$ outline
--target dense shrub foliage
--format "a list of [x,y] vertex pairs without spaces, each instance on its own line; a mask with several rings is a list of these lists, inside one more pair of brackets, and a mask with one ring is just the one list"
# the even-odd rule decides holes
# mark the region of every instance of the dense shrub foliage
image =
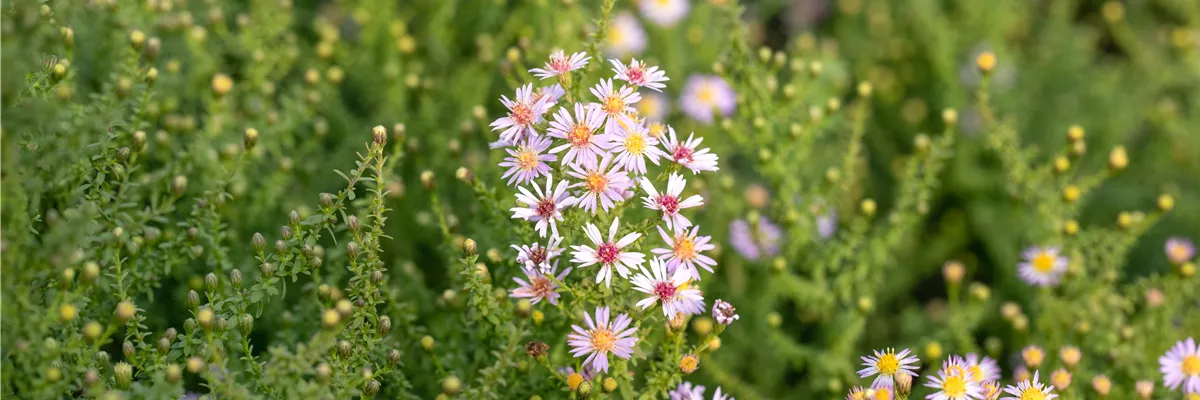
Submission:
[[1200,394],[1200,288],[1193,242],[1200,232],[1200,4],[1192,1],[668,0],[252,0],[8,0],[2,7],[0,270],[0,395],[15,398],[312,398],[917,399],[1196,399]]

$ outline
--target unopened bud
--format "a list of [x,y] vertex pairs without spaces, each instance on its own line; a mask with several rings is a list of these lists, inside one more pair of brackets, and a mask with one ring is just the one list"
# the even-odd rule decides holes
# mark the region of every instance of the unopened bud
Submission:
[[602,382],[602,391],[605,393],[611,393],[617,390],[618,386],[618,382],[614,378],[610,377],[606,377]]
[[146,38],[145,33],[139,30],[133,30],[129,35],[129,40],[132,47],[136,50],[140,50],[143,46],[145,42]]
[[392,324],[390,317],[385,315],[380,317],[379,322],[379,327],[378,327],[380,335],[387,335],[390,331]]
[[1093,378],[1092,383],[1093,389],[1102,397],[1107,397],[1111,391],[1112,383],[1108,377],[1104,375],[1098,375]]
[[75,305],[71,304],[62,304],[59,308],[59,318],[61,322],[67,323],[72,321],[76,319],[78,315],[78,309]]
[[219,288],[219,280],[218,276],[214,273],[211,272],[205,275],[204,281],[205,285],[205,290],[209,292],[217,292]]
[[381,383],[373,378],[372,380],[368,381],[364,387],[363,392],[366,396],[374,396],[378,393],[381,388]]
[[1085,131],[1081,126],[1077,125],[1073,125],[1068,128],[1067,134],[1067,138],[1068,142],[1073,143],[1081,141],[1085,138]]
[[1124,146],[1117,146],[1110,152],[1108,164],[1110,169],[1115,172],[1120,171],[1127,167],[1129,160],[1127,152]]
[[233,80],[228,75],[222,74],[217,74],[212,80],[212,92],[219,97],[228,93],[233,87]]
[[124,362],[119,362],[114,366],[113,371],[117,386],[122,389],[128,389],[132,381],[132,376],[133,374],[132,367],[128,364]]
[[695,372],[699,365],[700,360],[696,355],[692,354],[686,354],[681,357],[679,364],[679,367],[681,372],[686,375]]
[[122,343],[122,352],[127,359],[132,359],[136,354],[136,349],[133,343],[127,340]]
[[212,329],[214,323],[216,318],[214,313],[209,307],[205,307],[199,309],[196,314],[196,321],[199,326],[207,331]]
[[960,262],[952,260],[943,264],[943,276],[948,283],[957,284],[961,282],[965,275],[965,266]]
[[1158,197],[1157,202],[1157,206],[1160,211],[1166,212],[1172,210],[1175,204],[1174,198],[1170,195],[1166,194],[1163,194]]
[[199,373],[204,370],[205,362],[201,358],[196,356],[192,356],[186,360],[186,367],[189,372],[194,373]]
[[351,342],[344,340],[342,340],[337,343],[336,348],[336,352],[339,357],[343,358],[347,358],[351,355],[352,347]]
[[249,314],[242,314],[238,317],[237,324],[238,328],[242,335],[247,336],[253,331],[254,322],[254,318]]
[[459,167],[456,171],[455,175],[457,179],[467,183],[472,183],[473,179],[473,175],[470,170],[465,167]]
[[461,390],[462,382],[458,377],[454,376],[450,376],[442,379],[442,392],[450,396],[454,396],[458,394]]
[[430,336],[426,335],[420,339],[420,343],[423,349],[427,351],[433,351],[435,344],[435,340]]
[[182,371],[181,367],[177,364],[169,364],[166,369],[166,375],[168,382],[173,384],[179,382],[182,378]]
[[161,337],[156,343],[156,349],[160,354],[164,354],[168,353],[170,349],[171,341],[165,337]]
[[180,175],[173,178],[170,186],[173,193],[177,196],[181,196],[186,190],[188,181],[185,176]]
[[860,205],[860,209],[864,216],[870,217],[874,215],[877,209],[877,206],[874,200],[870,199],[863,199]]
[[246,128],[244,135],[244,146],[246,150],[250,150],[254,148],[257,143],[258,139],[259,133],[256,129],[252,128]]
[[230,273],[230,281],[231,285],[235,290],[240,289],[243,283],[243,278],[242,274],[239,269],[233,269]]
[[373,140],[376,145],[384,145],[387,140],[387,132],[385,128],[381,125],[377,125],[372,129]]
[[432,189],[434,182],[434,174],[431,170],[426,170],[421,172],[419,177],[422,185],[427,189]]
[[976,64],[980,71],[985,73],[989,73],[995,68],[997,61],[995,54],[989,51],[988,52],[984,52],[978,55],[976,59]]
[[322,315],[322,321],[323,325],[327,328],[334,328],[340,323],[341,317],[340,313],[333,309],[326,309]]
[[332,373],[331,367],[326,363],[319,363],[315,369],[315,377],[317,381],[323,383],[327,383]]
[[115,317],[119,323],[123,324],[132,319],[136,316],[137,308],[131,301],[122,301],[116,306]]

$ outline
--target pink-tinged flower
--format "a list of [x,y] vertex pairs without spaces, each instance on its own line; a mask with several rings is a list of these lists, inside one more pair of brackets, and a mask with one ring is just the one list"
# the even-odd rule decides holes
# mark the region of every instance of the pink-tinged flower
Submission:
[[[670,110],[670,102],[667,96],[658,92],[642,93],[642,99],[634,106],[638,113],[644,120],[649,127],[652,128],[655,122],[660,122],[664,120]],[[656,134],[651,130],[651,137],[661,136],[661,133]],[[660,125],[660,130],[666,130]]]
[[610,321],[610,311],[608,307],[598,307],[595,311],[595,320],[585,312],[585,318],[587,325],[586,330],[576,324],[571,327],[576,332],[568,335],[568,343],[572,348],[571,352],[574,357],[589,356],[583,361],[585,365],[590,363],[596,370],[607,372],[609,365],[608,355],[611,353],[623,359],[629,359],[638,340],[636,336],[637,327],[629,327],[632,320],[626,314],[622,314]]
[[745,258],[751,260],[772,257],[779,254],[783,233],[779,227],[769,221],[764,217],[760,217],[753,231],[750,223],[743,219],[734,220],[730,225],[730,242],[734,249]]
[[648,178],[642,177],[641,182],[642,189],[646,191],[647,195],[643,197],[643,205],[649,209],[659,211],[668,228],[686,228],[691,226],[691,222],[679,212],[683,209],[696,207],[704,204],[701,195],[693,195],[684,200],[681,195],[682,191],[686,186],[686,181],[680,174],[672,173],[669,177],[666,192],[659,193]]
[[581,267],[586,267],[600,263],[601,268],[597,276],[596,283],[604,281],[607,286],[611,286],[612,274],[614,267],[621,277],[627,277],[632,269],[638,269],[645,261],[645,255],[638,252],[623,251],[623,249],[632,244],[641,237],[640,233],[632,232],[616,240],[619,220],[615,217],[609,231],[608,240],[604,240],[598,228],[593,223],[588,223],[584,229],[586,235],[596,247],[581,245],[572,246],[573,263],[577,263]]
[[531,69],[528,71],[540,79],[544,79],[559,76],[581,68],[585,66],[590,58],[586,56],[586,52],[577,52],[568,57],[562,49],[550,54],[549,61],[545,64],[545,68],[537,68]]
[[514,149],[504,149],[509,155],[498,166],[510,168],[502,175],[502,179],[508,178],[507,184],[511,186],[526,184],[541,176],[550,177],[551,168],[546,163],[556,161],[557,156],[550,154],[541,154],[551,145],[551,140],[543,136],[531,136],[526,139],[525,144],[518,146]]
[[695,174],[701,171],[715,171],[719,169],[717,166],[718,157],[716,154],[712,154],[708,148],[696,149],[702,142],[703,138],[695,138],[694,133],[690,134],[687,140],[681,143],[677,138],[674,129],[668,126],[668,138],[664,145],[667,155],[675,162],[690,170]]
[[530,298],[532,304],[537,304],[540,300],[545,300],[554,305],[557,305],[557,300],[560,295],[557,291],[558,285],[551,280],[548,276],[553,276],[560,282],[573,269],[569,267],[560,274],[554,275],[557,269],[556,267],[551,267],[549,271],[543,272],[538,269],[521,268],[528,280],[524,280],[514,276],[513,280],[521,286],[510,291],[510,297],[515,298]]
[[556,235],[552,235],[546,246],[541,246],[540,243],[535,243],[521,246],[511,245],[511,247],[517,250],[518,254],[516,259],[524,268],[535,269],[544,273],[551,271],[552,267],[551,260],[556,268],[558,262],[553,260],[562,253],[566,249],[558,248],[563,239]]
[[589,104],[591,106],[600,109],[605,117],[605,133],[612,134],[621,129],[622,124],[628,126],[633,124],[632,119],[627,115],[637,111],[631,106],[641,100],[641,96],[634,87],[624,86],[619,89],[615,88],[611,79],[603,79],[594,87],[589,90],[597,99],[598,103]]
[[1057,247],[1050,246],[1040,247],[1034,246],[1029,248],[1023,253],[1024,261],[1018,265],[1018,273],[1022,280],[1031,285],[1038,286],[1056,286],[1059,282],[1059,278],[1068,269],[1068,259],[1062,255]]
[[1036,399],[1049,400],[1059,397],[1052,392],[1052,388],[1039,382],[1038,371],[1035,371],[1031,380],[1022,380],[1016,385],[1009,385],[1003,391],[1011,395],[1000,400],[1021,400]]
[[860,378],[866,378],[872,376],[876,376],[873,385],[882,382],[894,383],[894,376],[901,374],[908,375],[915,378],[918,375],[914,371],[918,369],[918,365],[911,365],[918,363],[919,359],[915,356],[911,356],[909,348],[897,353],[893,349],[889,348],[882,351],[874,351],[874,355],[870,357],[862,357],[864,369],[858,371]]
[[558,236],[556,221],[563,221],[562,210],[574,204],[578,199],[570,196],[567,192],[569,185],[565,180],[559,182],[558,186],[552,190],[552,178],[547,175],[545,192],[537,184],[532,185],[536,196],[524,187],[519,187],[519,192],[516,196],[519,202],[524,203],[526,207],[516,207],[509,210],[514,212],[512,218],[524,219],[536,223],[536,228],[541,237],[545,237],[547,225],[551,228],[553,236]]
[[680,109],[694,120],[706,124],[712,123],[714,119],[714,110],[724,117],[732,114],[736,107],[736,95],[731,87],[722,78],[712,75],[692,75],[688,80],[684,87],[680,97]]
[[634,123],[626,128],[618,131],[612,136],[610,150],[616,154],[615,161],[616,165],[628,172],[637,175],[645,175],[647,171],[646,162],[647,158],[656,165],[659,165],[659,158],[667,155],[658,148],[659,140],[649,135],[649,130],[641,123]]
[[835,209],[830,208],[824,215],[817,216],[815,220],[817,229],[818,237],[822,240],[827,240],[833,237],[837,230],[837,213]]
[[647,38],[646,33],[635,16],[628,12],[620,12],[613,19],[606,36],[605,45],[605,53],[611,56],[623,57],[635,54],[640,53],[644,50],[647,44]]
[[664,315],[669,318],[679,313],[690,315],[704,313],[704,307],[703,296],[699,290],[690,286],[690,276],[684,271],[678,270],[673,274],[668,273],[665,265],[659,259],[651,258],[649,268],[634,276],[631,280],[634,286],[634,290],[651,295],[635,304],[644,310],[656,304],[661,302]]
[[674,272],[681,270],[686,272],[692,280],[700,280],[698,266],[711,273],[716,264],[715,260],[700,253],[716,248],[711,242],[711,236],[698,236],[698,226],[692,226],[690,230],[676,227],[672,236],[658,226],[660,236],[669,248],[656,248],[651,250],[656,256],[664,258],[669,271]]
[[1165,244],[1165,249],[1168,259],[1174,264],[1178,265],[1183,264],[1191,260],[1196,255],[1196,247],[1192,241],[1183,237],[1170,237]]
[[601,110],[576,103],[574,117],[566,107],[562,107],[554,116],[554,120],[550,122],[547,134],[552,137],[565,139],[566,143],[551,149],[550,153],[557,153],[568,150],[561,160],[564,165],[571,165],[577,163],[587,168],[594,168],[597,164],[597,158],[606,152],[611,145],[609,135],[597,134],[597,130],[604,122],[604,115]]
[[624,195],[631,183],[626,172],[620,170],[619,166],[613,165],[609,168],[611,155],[605,153],[598,166],[591,168],[582,168],[578,165],[571,165],[572,170],[567,174],[582,181],[576,185],[582,186],[583,190],[576,205],[590,212],[594,215],[597,211],[597,203],[606,211],[613,207],[616,203],[624,200]]
[[951,356],[943,365],[936,375],[929,375],[926,386],[938,390],[925,398],[932,400],[957,400],[982,399],[983,390],[979,383],[971,379],[965,360],[957,356]]
[[566,94],[564,89],[559,83],[547,86],[541,87],[533,94],[534,101],[545,101],[551,106],[555,105],[559,99],[560,99]]
[[662,83],[669,80],[664,71],[660,70],[657,66],[647,66],[644,61],[639,61],[635,57],[627,66],[617,59],[611,59],[610,62],[613,66],[613,70],[616,74],[616,79],[623,80],[631,84],[640,87],[644,87],[659,92],[666,86]]
[[995,381],[1000,379],[1001,375],[1000,368],[997,361],[987,356],[980,357],[977,353],[968,353],[965,360],[967,368],[970,375],[970,379],[977,382],[988,381]]
[[547,112],[552,104],[548,98],[534,99],[532,91],[532,84],[527,84],[518,88],[515,101],[502,95],[501,102],[509,111],[507,115],[496,120],[490,124],[493,131],[504,129],[500,134],[501,140],[514,143],[527,136],[536,136],[537,134],[533,127],[542,121],[542,115]]
[[719,324],[728,325],[740,318],[735,309],[731,304],[720,299],[716,299],[712,308],[712,316]]
[[1195,340],[1190,337],[1185,340],[1180,340],[1165,354],[1159,358],[1160,371],[1163,375],[1164,386],[1174,390],[1182,386],[1184,393],[1200,393],[1200,348]]
[[664,27],[674,27],[682,18],[686,16],[689,10],[688,0],[646,0],[644,1],[639,1],[640,10],[643,16],[655,24]]
[[668,393],[669,400],[704,400],[704,393],[706,389],[705,386],[698,385],[694,385],[689,382],[682,382],[673,390]]

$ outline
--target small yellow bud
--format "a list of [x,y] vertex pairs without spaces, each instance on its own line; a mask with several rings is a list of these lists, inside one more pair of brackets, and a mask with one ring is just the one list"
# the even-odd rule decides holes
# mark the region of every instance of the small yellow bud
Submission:
[[580,385],[584,380],[581,374],[577,373],[571,373],[567,378],[567,383],[568,387],[571,391],[575,391]]
[[128,321],[136,316],[137,308],[132,302],[128,301],[121,301],[117,306],[115,314],[116,319],[122,324]]
[[1074,346],[1065,346],[1060,349],[1059,354],[1060,359],[1068,369],[1073,369],[1079,362],[1081,360],[1082,354],[1079,348]]
[[944,124],[949,125],[955,125],[958,120],[958,115],[956,110],[951,108],[947,108],[942,111],[942,117]]
[[710,318],[706,317],[697,318],[693,323],[692,328],[697,334],[702,336],[707,335],[712,332],[713,326],[713,322]]
[[1081,126],[1077,125],[1073,125],[1068,128],[1067,137],[1068,141],[1072,143],[1082,141],[1085,137],[1085,130]]
[[129,35],[130,43],[135,50],[140,50],[142,47],[146,39],[145,33],[139,30],[133,30]]
[[1080,227],[1077,221],[1073,220],[1069,220],[1064,223],[1063,229],[1064,233],[1070,236],[1076,235]]
[[708,347],[709,351],[716,351],[720,349],[722,345],[722,340],[718,337],[713,337],[708,343]]
[[1122,170],[1128,165],[1129,161],[1128,155],[1124,146],[1117,146],[1110,152],[1109,159],[1109,168],[1115,172]]
[[1050,381],[1054,387],[1060,391],[1065,391],[1070,386],[1072,375],[1071,373],[1064,369],[1058,369],[1053,372],[1050,377]]
[[1054,166],[1055,172],[1060,173],[1065,173],[1070,167],[1070,162],[1067,157],[1059,156],[1054,160]]
[[1190,262],[1185,262],[1179,266],[1179,271],[1180,275],[1186,278],[1189,278],[1195,275],[1196,271],[1196,267],[1194,263]]
[[430,336],[426,335],[420,339],[420,343],[423,349],[427,351],[432,351],[435,345],[435,340]]
[[62,304],[59,308],[59,317],[62,322],[70,322],[76,319],[78,315],[78,310],[76,306],[72,304]]
[[1076,201],[1080,198],[1081,194],[1080,188],[1074,185],[1068,185],[1063,191],[1063,200],[1069,203],[1072,203]]
[[1044,360],[1045,356],[1045,352],[1039,347],[1035,345],[1031,345],[1024,348],[1021,353],[1022,358],[1028,368],[1034,369],[1038,368]]
[[218,96],[222,96],[228,93],[233,87],[233,80],[228,75],[222,74],[217,74],[212,80],[212,91]]
[[943,275],[946,281],[951,284],[957,284],[961,282],[965,275],[965,266],[960,262],[952,260],[943,264]]
[[873,90],[872,83],[864,81],[859,83],[857,87],[857,91],[860,97],[871,97]]
[[199,325],[206,330],[211,329],[215,316],[213,311],[209,308],[205,307],[199,310],[196,315],[196,320]]
[[186,363],[186,367],[189,372],[194,373],[199,373],[204,369],[205,363],[200,357],[194,356],[187,359]]
[[543,321],[545,317],[545,316],[543,312],[539,310],[535,310],[532,314],[532,319],[535,324],[540,325]]
[[988,51],[982,53],[977,56],[976,61],[976,65],[982,72],[987,73],[991,72],[994,69],[997,62],[997,59],[994,53]]
[[323,312],[322,319],[323,325],[327,328],[331,328],[335,327],[340,323],[341,317],[340,313],[333,309],[327,309]]
[[1124,16],[1124,7],[1119,1],[1109,1],[1102,6],[1102,15],[1107,22],[1113,23],[1121,21]]
[[860,208],[863,214],[864,215],[869,217],[874,215],[877,210],[877,206],[876,202],[872,199],[863,199],[860,205]]
[[1102,397],[1108,396],[1111,390],[1112,384],[1111,380],[1107,376],[1103,375],[1099,375],[1093,378],[1092,383],[1093,389]]
[[1173,197],[1167,194],[1163,194],[1158,197],[1157,202],[1157,206],[1159,210],[1164,212],[1169,211],[1173,209],[1175,203]]
[[85,337],[89,340],[94,340],[100,337],[103,333],[103,327],[97,322],[93,321],[89,321],[84,325],[83,329],[83,333]]
[[1132,226],[1134,222],[1133,214],[1123,211],[1118,214],[1117,221],[1117,226],[1123,229],[1126,229]]
[[928,343],[925,347],[924,352],[926,357],[930,359],[937,359],[941,357],[943,352],[942,346],[937,341],[933,341]]

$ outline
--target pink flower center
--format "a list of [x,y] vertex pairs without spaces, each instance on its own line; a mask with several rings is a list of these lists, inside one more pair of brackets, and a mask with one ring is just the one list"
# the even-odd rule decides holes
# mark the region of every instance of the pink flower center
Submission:
[[523,126],[531,125],[534,117],[532,109],[528,106],[518,102],[511,110],[509,116],[516,125]]
[[658,204],[661,211],[666,215],[674,215],[678,213],[679,207],[679,201],[677,197],[668,195],[661,195],[655,200]]
[[667,299],[671,299],[675,296],[677,289],[675,286],[670,283],[666,282],[658,282],[655,286],[654,293],[658,298],[666,300]]
[[611,242],[601,244],[597,250],[597,257],[602,264],[607,265],[615,263],[618,259],[620,251],[616,244]]
[[673,152],[672,156],[676,162],[682,164],[691,163],[693,160],[693,156],[694,150],[688,147],[680,145],[676,147]]
[[546,261],[547,257],[547,248],[543,247],[537,247],[530,249],[526,256],[528,261],[536,265],[540,265]]
[[540,200],[537,206],[537,214],[542,217],[549,218],[554,215],[557,207],[556,203],[553,199],[549,198],[545,198]]
[[532,279],[531,282],[530,288],[533,294],[537,297],[545,297],[554,292],[554,288],[552,282],[544,276],[539,276]]
[[568,72],[571,66],[566,57],[556,57],[551,60],[550,64],[550,69],[560,74],[563,73]]
[[629,82],[639,86],[645,84],[645,76],[644,69],[640,66],[635,66],[631,65],[631,67],[625,71]]

